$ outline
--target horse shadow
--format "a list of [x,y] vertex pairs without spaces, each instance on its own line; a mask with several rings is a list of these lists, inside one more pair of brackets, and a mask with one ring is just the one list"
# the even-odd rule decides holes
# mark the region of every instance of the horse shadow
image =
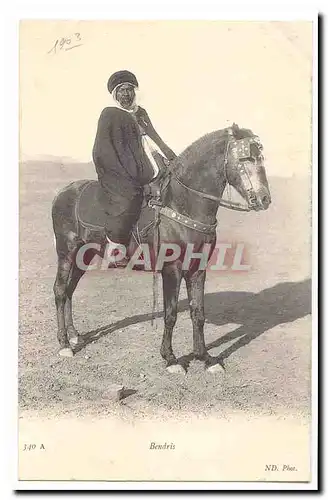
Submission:
[[[298,282],[284,282],[263,290],[258,293],[242,292],[223,292],[207,294],[205,298],[205,310],[206,322],[219,326],[231,323],[240,324],[238,328],[222,336],[206,345],[208,352],[232,341],[236,341],[217,356],[211,358],[211,364],[219,363],[224,367],[224,360],[239,349],[245,346],[265,332],[278,325],[292,322],[311,313],[311,279]],[[194,355],[190,354],[179,358],[179,363],[187,368]],[[185,311],[188,307],[188,301],[184,300],[179,305]]]
[[[279,283],[258,293],[244,292],[218,292],[205,295],[205,310],[206,322],[219,326],[231,323],[240,324],[238,328],[222,336],[211,342],[206,346],[208,351],[234,340],[237,340],[217,356],[212,358],[213,364],[219,363],[223,365],[224,360],[239,349],[245,346],[268,330],[278,325],[295,321],[311,313],[311,280],[307,279],[299,282],[287,282]],[[119,329],[151,320],[153,315],[148,313],[132,316],[89,332],[82,336],[82,343],[75,347],[75,352],[81,350],[88,344]],[[194,356],[190,353],[179,358],[178,362],[187,369]],[[188,299],[179,301],[178,311],[183,312],[189,309]],[[160,318],[164,316],[163,312],[159,312],[155,317]]]

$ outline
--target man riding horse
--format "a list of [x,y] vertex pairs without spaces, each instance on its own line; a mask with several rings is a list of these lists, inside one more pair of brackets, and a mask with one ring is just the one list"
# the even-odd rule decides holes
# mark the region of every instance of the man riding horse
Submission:
[[155,130],[145,109],[137,105],[135,91],[138,87],[138,81],[134,74],[123,69],[111,75],[108,81],[107,87],[114,99],[116,106],[106,107],[102,112],[99,119],[93,151],[93,158],[101,188],[100,200],[106,214],[106,222],[105,231],[108,241],[128,246],[133,226],[139,218],[143,199],[143,187],[158,178],[160,170],[176,157],[175,153],[166,145]]
[[[232,185],[247,203],[245,210],[267,210],[271,201],[260,140],[251,130],[235,126],[214,131],[198,139],[179,155],[169,176],[165,176],[165,189],[162,193],[162,205],[158,211],[161,217],[153,247],[162,249],[162,243],[174,244],[180,251],[163,259],[157,268],[162,275],[163,289],[164,331],[160,352],[170,372],[177,373],[185,370],[179,364],[172,347],[172,336],[178,313],[178,302],[182,278],[185,282],[193,328],[193,357],[204,362],[207,370],[214,371],[221,364],[209,354],[204,335],[205,314],[204,303],[204,291],[207,267],[214,268],[208,261],[214,256],[217,234],[217,214],[226,185]],[[114,93],[121,108],[105,108],[100,118],[94,152],[95,161],[100,181],[78,180],[63,188],[56,196],[52,205],[52,217],[58,261],[54,290],[58,327],[57,334],[61,356],[73,357],[73,348],[86,342],[78,333],[74,326],[72,310],[72,299],[78,283],[96,256],[105,257],[103,222],[97,217],[102,210],[97,202],[98,195],[89,196],[87,192],[98,193],[100,185],[108,207],[108,232],[111,238],[127,238],[130,228],[139,215],[143,186],[155,177],[155,168],[145,149],[146,139],[141,133],[137,116],[146,112],[134,106],[136,79],[128,75],[121,78],[121,72],[118,77],[110,79],[109,89],[112,93],[118,85],[129,83]],[[147,119],[141,126],[146,133],[152,134],[152,128]],[[162,144],[165,154],[172,159],[174,154]],[[88,218],[83,217],[83,207],[88,207]],[[150,240],[153,235],[151,231],[147,236]]]

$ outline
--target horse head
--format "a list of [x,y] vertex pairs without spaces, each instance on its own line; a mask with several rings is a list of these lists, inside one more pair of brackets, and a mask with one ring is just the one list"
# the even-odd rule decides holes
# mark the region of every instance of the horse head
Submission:
[[[234,126],[207,134],[193,143],[179,156],[173,168],[174,174],[187,187],[192,188],[193,193],[197,193],[205,198],[210,198],[221,203],[224,189],[228,185],[232,185],[248,204],[245,210],[266,210],[271,202],[271,198],[264,165],[264,158],[262,153],[263,147],[258,137],[249,129],[240,128],[235,123]],[[175,193],[175,197],[183,197],[183,193]],[[233,208],[233,203],[229,202],[226,206]]]
[[235,125],[227,129],[227,137],[224,161],[224,173],[227,183],[234,187],[247,203],[250,210],[266,210],[269,206],[271,202],[271,198],[264,165],[263,147],[259,138],[247,129],[242,129]]

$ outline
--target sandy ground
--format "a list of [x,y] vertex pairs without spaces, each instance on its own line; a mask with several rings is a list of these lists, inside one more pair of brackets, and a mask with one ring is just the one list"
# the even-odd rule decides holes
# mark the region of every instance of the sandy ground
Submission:
[[[272,178],[270,184],[273,203],[268,212],[243,214],[219,209],[219,241],[246,242],[252,268],[250,272],[238,273],[229,271],[208,273],[205,302],[206,312],[205,339],[212,355],[222,354],[225,366],[225,375],[207,373],[200,362],[192,362],[185,377],[177,377],[167,373],[159,352],[163,328],[162,317],[158,319],[156,328],[151,327],[152,279],[150,274],[123,271],[95,271],[84,276],[74,296],[74,311],[76,326],[82,335],[87,335],[91,342],[71,359],[58,357],[55,308],[52,288],[56,271],[56,261],[51,222],[51,203],[56,192],[71,180],[82,178],[94,178],[92,166],[85,164],[64,164],[49,162],[29,162],[21,165],[20,205],[20,321],[19,344],[19,402],[21,419],[84,417],[95,418],[114,417],[126,422],[169,418],[177,419],[210,418],[231,419],[235,415],[258,418],[290,418],[307,423],[310,412],[311,354],[311,316],[309,180]],[[173,347],[178,357],[188,355],[192,349],[192,331],[184,285],[181,294]],[[108,401],[104,395],[110,383],[123,384],[127,390],[126,396],[119,404]]]

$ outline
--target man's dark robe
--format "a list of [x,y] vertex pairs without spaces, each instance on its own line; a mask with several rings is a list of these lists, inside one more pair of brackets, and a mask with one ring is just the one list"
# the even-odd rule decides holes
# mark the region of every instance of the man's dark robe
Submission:
[[145,110],[139,107],[137,111],[133,114],[116,107],[107,107],[102,111],[98,123],[97,132],[93,149],[93,157],[100,184],[102,188],[99,199],[108,217],[105,229],[108,237],[113,241],[126,244],[133,226],[139,218],[143,197],[143,186],[150,183],[153,179],[155,174],[154,169],[143,147],[142,140],[142,134],[147,134],[159,147],[169,160],[176,156],[161,139],[153,127]]
[[142,186],[151,182],[154,176],[154,170],[143,148],[141,134],[145,133],[153,140],[169,160],[173,160],[177,155],[168,147],[156,132],[145,109],[139,107],[133,114],[116,107],[108,107],[103,110],[98,121],[97,132],[93,149],[93,158],[100,183],[107,198],[106,203],[108,210],[113,215],[117,215],[123,212],[133,198],[142,192]]
[[109,210],[114,216],[124,212],[133,198],[141,194],[143,186],[151,181],[154,175],[153,169],[143,149],[139,127],[135,119],[127,112],[115,107],[107,107],[102,111],[98,123],[97,132],[93,149],[93,158],[100,183],[108,199],[107,204]]

